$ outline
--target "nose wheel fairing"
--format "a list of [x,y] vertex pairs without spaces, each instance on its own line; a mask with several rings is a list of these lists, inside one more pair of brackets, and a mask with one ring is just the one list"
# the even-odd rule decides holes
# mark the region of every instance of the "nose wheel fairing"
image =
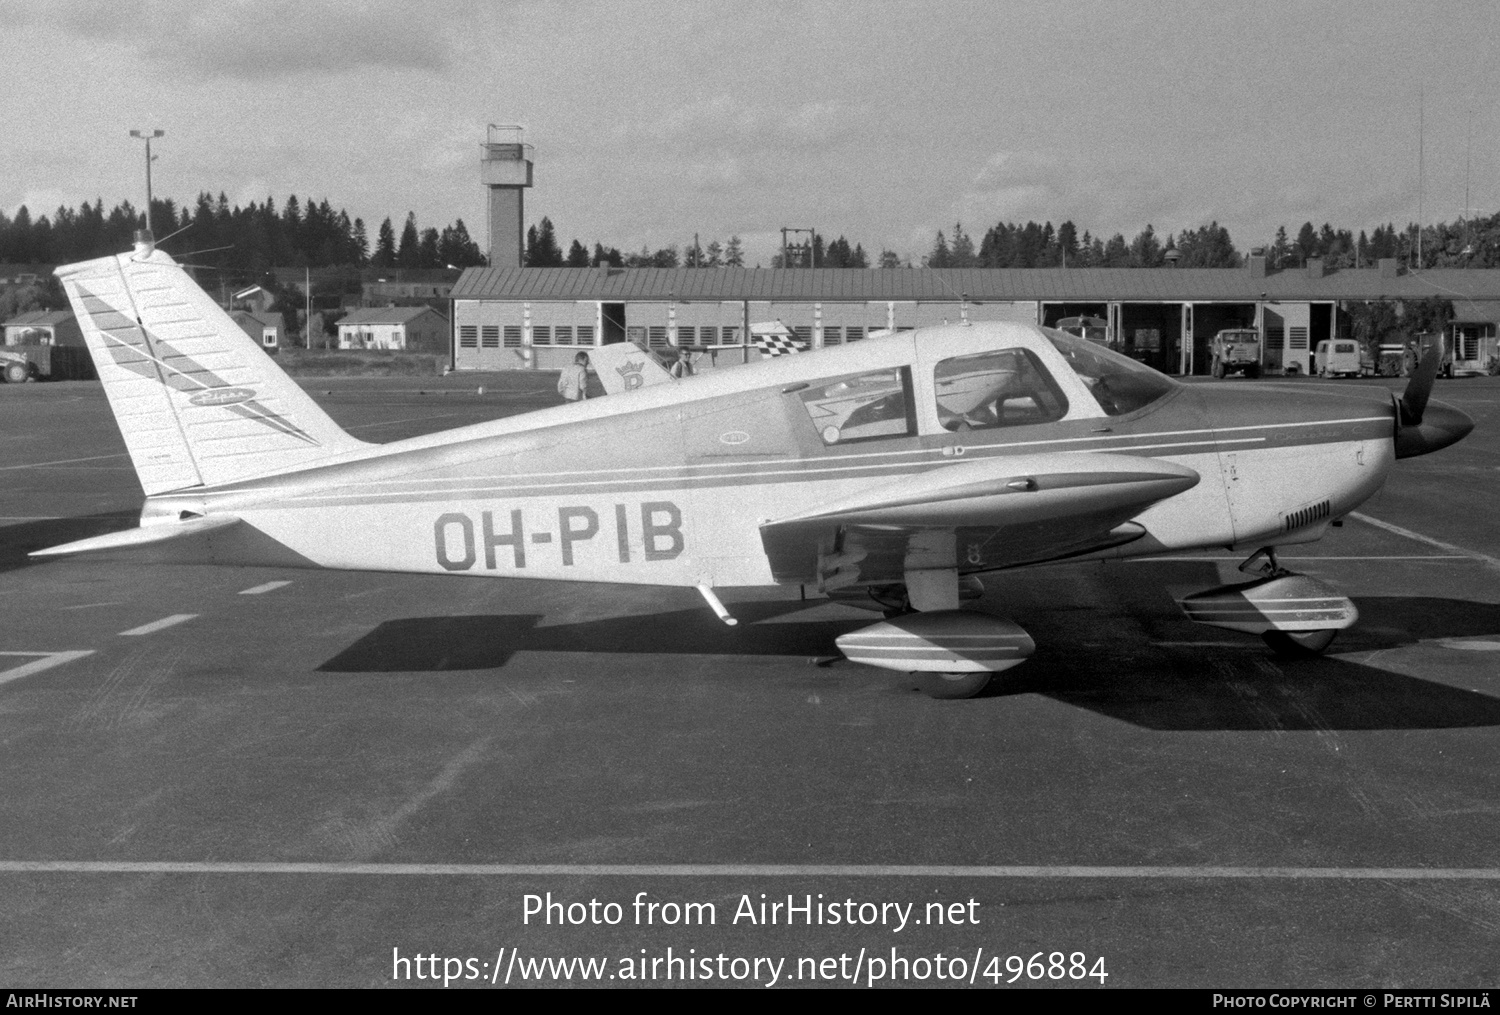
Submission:
[[1324,582],[1281,568],[1273,546],[1257,550],[1238,567],[1242,572],[1261,575],[1256,581],[1216,587],[1178,600],[1188,619],[1213,627],[1259,635],[1281,655],[1315,655],[1325,650],[1339,631],[1356,623],[1359,614],[1352,601]]

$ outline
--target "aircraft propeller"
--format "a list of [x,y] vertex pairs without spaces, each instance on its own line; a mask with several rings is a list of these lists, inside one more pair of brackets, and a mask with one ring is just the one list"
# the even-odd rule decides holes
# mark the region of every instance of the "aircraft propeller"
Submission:
[[1422,356],[1403,394],[1395,401],[1395,452],[1398,459],[1418,456],[1442,449],[1460,440],[1473,429],[1474,423],[1465,413],[1440,402],[1428,404],[1445,352],[1445,338],[1438,336]]

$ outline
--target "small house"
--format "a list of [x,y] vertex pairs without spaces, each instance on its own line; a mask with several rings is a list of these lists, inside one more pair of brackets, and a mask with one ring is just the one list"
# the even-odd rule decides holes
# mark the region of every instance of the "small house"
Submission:
[[449,347],[449,321],[430,306],[419,306],[355,309],[338,321],[340,349],[385,349],[447,354]]

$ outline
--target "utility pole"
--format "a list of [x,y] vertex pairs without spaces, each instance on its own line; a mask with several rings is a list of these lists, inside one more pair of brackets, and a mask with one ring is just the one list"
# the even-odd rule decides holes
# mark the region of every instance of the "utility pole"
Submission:
[[1423,211],[1424,149],[1424,122],[1425,100],[1424,86],[1419,86],[1419,178],[1418,195],[1419,207],[1418,220],[1416,224],[1416,241],[1417,269],[1422,270],[1422,240],[1421,235]]
[[[781,231],[783,240],[782,247],[782,268],[789,268],[794,267],[790,262],[791,251],[795,250],[800,251],[807,250],[806,267],[815,268],[815,243],[816,231],[812,228],[800,228],[782,227]],[[807,234],[805,245],[789,243],[789,233],[794,238],[800,234]],[[805,266],[800,264],[797,267]],[[799,262],[801,257],[799,252]]]
[[310,272],[310,266],[305,266],[305,345],[308,350],[312,350],[311,318],[312,314]]
[[153,238],[151,216],[152,191],[151,178],[151,164],[153,160],[151,153],[151,143],[153,139],[164,137],[164,131],[157,129],[148,130],[130,130],[130,136],[145,140],[146,166],[146,198],[145,221],[145,239],[149,240]]

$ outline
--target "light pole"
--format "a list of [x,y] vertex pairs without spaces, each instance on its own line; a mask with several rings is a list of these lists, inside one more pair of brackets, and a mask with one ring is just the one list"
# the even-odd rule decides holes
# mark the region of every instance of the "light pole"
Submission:
[[148,241],[153,238],[151,219],[152,190],[151,185],[151,164],[153,160],[151,153],[151,143],[153,139],[164,137],[164,130],[154,129],[149,131],[139,130],[133,130],[129,132],[132,137],[144,140],[146,145],[146,181],[147,199],[145,213],[145,237]]

